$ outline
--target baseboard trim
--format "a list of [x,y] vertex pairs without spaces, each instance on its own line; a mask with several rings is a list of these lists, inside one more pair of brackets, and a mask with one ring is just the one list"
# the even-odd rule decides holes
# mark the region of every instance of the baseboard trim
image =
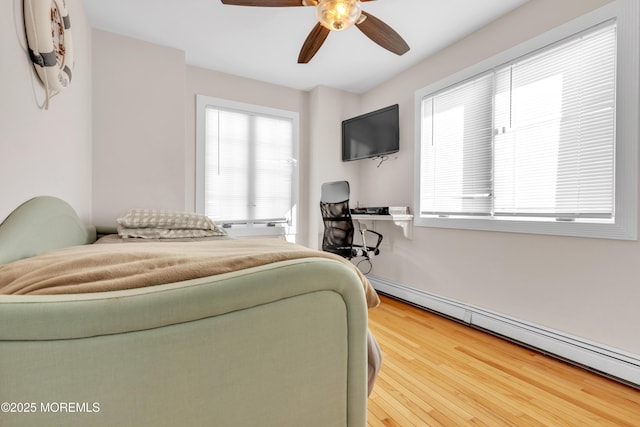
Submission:
[[493,333],[551,355],[629,384],[640,389],[640,356],[568,334],[477,307],[400,284],[376,276],[368,275],[369,279],[375,289],[381,292],[457,320]]

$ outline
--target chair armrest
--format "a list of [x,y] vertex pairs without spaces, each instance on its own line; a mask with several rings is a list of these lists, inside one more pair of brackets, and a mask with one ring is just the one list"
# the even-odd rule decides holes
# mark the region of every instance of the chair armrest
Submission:
[[361,230],[363,241],[364,242],[366,242],[364,233],[366,232],[371,233],[377,236],[377,241],[375,245],[374,246],[366,245],[368,247],[378,250],[379,246],[383,240],[383,236],[379,233],[375,231],[367,229],[362,229],[364,230]]

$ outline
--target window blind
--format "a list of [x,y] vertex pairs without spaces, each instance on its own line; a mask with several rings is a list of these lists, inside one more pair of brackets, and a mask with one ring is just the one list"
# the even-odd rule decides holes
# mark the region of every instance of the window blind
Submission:
[[420,184],[420,214],[428,216],[474,216],[576,219],[612,219],[614,214],[616,34],[615,23],[609,23],[546,48],[423,98],[422,102]]
[[491,105],[493,74],[486,74],[427,98],[423,100],[421,179],[421,213],[426,214],[448,215],[452,214],[489,215],[491,211],[492,184],[491,180],[492,132],[492,116]]
[[495,119],[495,194],[494,209],[496,215],[537,216],[548,216],[564,218],[597,217],[612,218],[614,203],[615,125],[615,61],[616,43],[615,26],[608,26],[499,69],[496,73]]
[[216,108],[207,107],[205,111],[205,200],[204,207],[206,215],[220,222],[253,224],[260,223],[286,222],[291,219],[293,174],[294,170],[293,143],[293,124],[291,119]]

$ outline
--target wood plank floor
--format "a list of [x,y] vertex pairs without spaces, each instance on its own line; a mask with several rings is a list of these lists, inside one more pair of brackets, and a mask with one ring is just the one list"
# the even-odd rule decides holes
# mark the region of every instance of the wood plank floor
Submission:
[[368,426],[580,426],[640,426],[640,390],[630,387],[442,317],[393,299],[382,296],[382,306],[369,311],[369,324],[380,345],[383,355],[383,365],[368,403]]

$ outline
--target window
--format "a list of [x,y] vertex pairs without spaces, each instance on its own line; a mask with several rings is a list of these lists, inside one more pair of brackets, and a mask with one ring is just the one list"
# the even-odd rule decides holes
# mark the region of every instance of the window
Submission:
[[[620,79],[620,67],[626,67],[628,53],[618,45],[628,43],[629,23],[624,23],[622,32],[616,19],[611,19],[564,37],[545,35],[545,44],[517,54],[509,52],[418,92],[415,99],[418,116],[416,225],[630,239],[636,239],[636,209],[637,190],[636,165],[637,123],[628,122],[630,110],[637,118],[637,41],[635,66],[636,84]],[[618,94],[636,87],[630,103],[621,102]],[[549,43],[549,36],[561,40]],[[632,32],[637,33],[637,21]],[[626,52],[622,60],[620,51]]]
[[197,100],[198,124],[196,198],[197,210],[230,229],[232,234],[250,234],[254,235],[280,233],[295,234],[297,172],[296,163],[298,120],[297,113],[232,102],[198,95]]

